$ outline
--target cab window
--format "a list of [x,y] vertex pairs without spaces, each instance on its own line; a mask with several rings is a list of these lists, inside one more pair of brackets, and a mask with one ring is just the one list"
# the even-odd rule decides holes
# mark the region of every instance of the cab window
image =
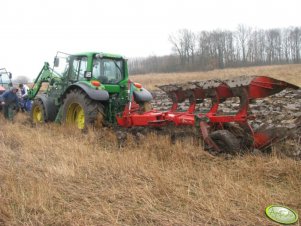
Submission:
[[108,84],[116,84],[122,80],[124,76],[123,75],[123,60],[121,59],[101,58],[94,57],[93,62],[93,77],[100,81],[101,83]]
[[78,57],[73,60],[71,67],[69,71],[69,80],[74,81],[80,80],[84,78],[84,73],[87,69],[87,57]]

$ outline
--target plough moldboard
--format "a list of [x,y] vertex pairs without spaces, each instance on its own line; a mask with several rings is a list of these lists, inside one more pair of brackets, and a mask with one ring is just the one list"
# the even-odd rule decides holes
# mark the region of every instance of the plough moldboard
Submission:
[[[234,78],[225,80],[215,79],[203,81],[193,81],[183,84],[172,84],[157,86],[165,92],[172,101],[172,105],[170,109],[166,111],[153,110],[141,113],[138,105],[134,102],[126,106],[122,116],[117,117],[118,125],[125,127],[135,127],[139,126],[146,127],[162,127],[170,125],[178,127],[195,127],[200,138],[204,140],[207,148],[212,149],[216,152],[226,152],[235,153],[242,150],[263,149],[269,146],[272,142],[276,142],[287,136],[287,130],[280,128],[270,128],[263,130],[254,130],[248,122],[256,118],[250,111],[250,102],[259,98],[264,98],[277,93],[287,88],[299,89],[299,87],[289,83],[265,76],[241,76]],[[233,98],[239,99],[239,106],[231,112],[225,113],[219,110],[221,103]],[[186,101],[189,101],[189,107],[183,111],[179,109],[179,104]],[[201,107],[204,101],[209,101],[210,105],[209,109]]]

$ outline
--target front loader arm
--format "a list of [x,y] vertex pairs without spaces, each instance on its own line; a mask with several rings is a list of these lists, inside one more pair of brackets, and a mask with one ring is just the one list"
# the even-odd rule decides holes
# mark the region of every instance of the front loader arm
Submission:
[[35,80],[33,86],[28,91],[28,96],[31,100],[35,98],[35,97],[38,93],[40,89],[43,82],[50,82],[51,79],[59,76],[54,75],[54,73],[49,67],[49,63],[47,62],[45,62],[44,65],[39,74]]

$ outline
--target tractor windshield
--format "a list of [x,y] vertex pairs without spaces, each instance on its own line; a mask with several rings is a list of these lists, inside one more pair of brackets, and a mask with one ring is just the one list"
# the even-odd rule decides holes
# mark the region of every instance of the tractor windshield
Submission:
[[124,77],[123,63],[123,59],[109,58],[103,58],[95,57],[93,60],[93,77],[100,81],[101,83],[108,84],[116,84],[121,81]]

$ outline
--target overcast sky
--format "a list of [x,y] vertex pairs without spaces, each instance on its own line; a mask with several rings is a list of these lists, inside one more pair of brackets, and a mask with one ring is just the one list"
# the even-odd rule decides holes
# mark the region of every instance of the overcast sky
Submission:
[[171,53],[171,45],[168,41],[168,36],[183,28],[195,31],[221,29],[236,30],[238,24],[244,24],[256,28],[280,28],[292,26],[301,26],[301,0],[209,0],[205,1],[200,0],[89,0],[0,0],[0,24],[1,28],[0,45],[0,68],[5,67],[12,72],[14,77],[24,75],[33,78],[37,76],[45,61],[52,61],[57,51],[61,51],[69,53],[75,53],[85,51],[99,51],[122,54],[127,57],[136,57],[154,55],[165,55]]

